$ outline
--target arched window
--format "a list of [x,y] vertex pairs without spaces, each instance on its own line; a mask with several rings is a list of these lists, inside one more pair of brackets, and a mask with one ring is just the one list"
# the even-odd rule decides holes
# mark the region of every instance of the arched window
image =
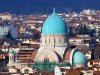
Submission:
[[54,43],[56,43],[56,39],[54,37]]
[[66,43],[66,38],[64,38],[64,43]]
[[12,55],[12,59],[13,61],[13,57]]
[[44,59],[44,63],[50,62],[49,61],[49,59],[46,54],[46,57]]
[[46,42],[46,37],[45,39],[45,44]]
[[59,43],[61,43],[61,38],[59,38]]
[[11,57],[10,55],[10,59],[11,61]]
[[50,42],[50,37],[49,39],[49,44]]

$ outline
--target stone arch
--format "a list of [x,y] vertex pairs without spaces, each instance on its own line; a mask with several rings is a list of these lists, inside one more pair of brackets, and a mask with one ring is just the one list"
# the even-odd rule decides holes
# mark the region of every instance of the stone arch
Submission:
[[73,56],[76,51],[80,51],[79,50],[75,48],[76,49],[72,49],[70,56],[70,63],[72,66],[73,62]]
[[39,48],[38,52],[39,52],[45,49],[51,50],[55,52],[56,54],[60,56],[61,60],[63,60],[63,53],[62,55],[61,51],[58,51],[60,50],[53,48],[55,47],[43,47]]
[[45,49],[41,51],[36,55],[35,60],[36,61],[42,61],[42,63],[46,55],[48,56],[50,62],[55,62],[53,61],[58,62],[59,62],[59,59],[56,53],[51,50],[47,49]]

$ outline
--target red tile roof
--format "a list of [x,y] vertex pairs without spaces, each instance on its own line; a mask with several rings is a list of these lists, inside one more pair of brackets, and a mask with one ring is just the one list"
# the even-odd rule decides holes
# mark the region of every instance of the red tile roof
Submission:
[[66,71],[66,69],[62,68],[60,68],[61,73],[62,72]]
[[79,31],[75,31],[75,33],[79,33]]
[[8,48],[8,45],[1,45],[0,48]]
[[79,45],[71,44],[69,45],[72,46],[77,46]]
[[38,49],[40,46],[40,44],[32,44],[28,47],[31,48],[33,48]]
[[38,51],[39,50],[35,50],[32,52],[31,59],[34,59]]
[[64,74],[67,75],[71,75],[74,74],[72,75],[76,74],[80,74],[78,75],[84,74],[84,73],[78,70],[72,69],[73,70],[68,70],[70,71]]
[[95,60],[92,61],[94,62],[100,62],[100,60],[99,59],[95,59]]
[[19,45],[13,45],[11,46],[9,47],[11,48],[19,48]]
[[46,71],[42,71],[37,74],[40,74],[41,72],[41,75],[55,75],[53,74],[55,73]]
[[93,62],[93,60],[87,59],[87,62]]
[[100,71],[95,71],[94,70],[93,75],[100,75]]
[[70,37],[70,39],[97,39],[94,37]]
[[64,59],[67,60],[71,59],[70,58],[70,55],[72,50],[68,50],[65,55]]
[[30,41],[40,41],[40,39],[33,39]]
[[12,69],[21,70],[18,68],[14,68]]

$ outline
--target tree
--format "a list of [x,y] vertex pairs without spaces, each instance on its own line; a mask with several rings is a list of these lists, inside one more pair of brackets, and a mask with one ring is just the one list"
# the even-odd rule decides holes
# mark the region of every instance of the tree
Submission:
[[74,37],[75,36],[72,29],[72,26],[70,26],[69,33],[69,37]]
[[33,35],[33,39],[39,39],[39,34],[37,33]]
[[91,55],[91,60],[94,60],[94,50],[92,48]]
[[83,33],[82,34],[83,30],[82,24],[79,31],[79,35],[82,35]]
[[86,25],[84,25],[83,30],[83,34],[89,34],[88,29],[87,30]]
[[93,30],[91,30],[90,36],[93,37],[95,35],[93,35],[95,32],[94,28]]
[[88,29],[87,29],[85,24],[82,28],[82,24],[79,31],[79,35],[82,35],[89,34]]
[[7,36],[6,34],[6,38],[11,38],[12,36],[11,31],[9,29]]
[[6,34],[6,38],[10,38],[8,39],[14,40],[14,38],[13,38],[10,30],[9,29],[7,36]]

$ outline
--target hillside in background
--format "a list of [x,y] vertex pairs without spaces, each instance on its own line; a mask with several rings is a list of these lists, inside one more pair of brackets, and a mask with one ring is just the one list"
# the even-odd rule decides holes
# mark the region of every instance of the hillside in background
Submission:
[[100,0],[0,0],[0,13],[4,12],[8,12],[16,14],[20,15],[18,14],[37,14],[35,13],[40,14],[47,13],[47,9],[48,9],[48,13],[52,13],[53,6],[54,7],[55,7],[57,12],[65,12],[67,8],[68,9],[71,9],[71,11],[79,12],[83,10],[84,9],[89,9],[87,8],[92,9],[100,9]]

